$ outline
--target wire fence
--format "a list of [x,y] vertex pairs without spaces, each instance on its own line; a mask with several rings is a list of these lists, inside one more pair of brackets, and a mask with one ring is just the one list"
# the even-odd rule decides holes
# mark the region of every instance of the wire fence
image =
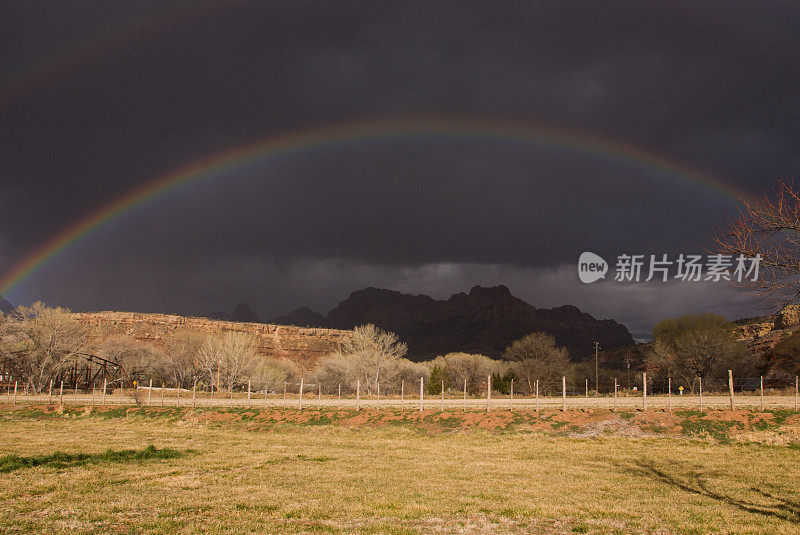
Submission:
[[[220,390],[213,387],[208,390],[200,389],[195,382],[192,389],[148,385],[142,387],[139,383],[111,385],[105,380],[101,387],[79,388],[78,384],[51,383],[46,391],[34,394],[29,387],[16,381],[5,384],[5,401],[0,396],[0,403],[90,406],[255,407],[310,409],[332,408],[354,410],[370,409],[433,410],[663,410],[747,409],[751,410],[800,409],[800,379],[796,376],[793,381],[767,381],[762,377],[735,378],[730,371],[727,384],[724,389],[718,381],[704,385],[702,379],[648,378],[644,372],[635,384],[622,386],[617,380],[607,382],[562,378],[544,385],[538,381],[515,386],[513,381],[499,385],[489,375],[478,392],[469,392],[465,380],[462,391],[445,385],[432,385],[423,378],[410,384],[403,381],[399,389],[383,389],[379,382],[364,390],[359,380],[354,390],[348,385],[326,385],[306,382],[303,377],[297,382],[284,382],[282,391],[243,389]],[[435,386],[438,393],[431,394],[431,386]]]

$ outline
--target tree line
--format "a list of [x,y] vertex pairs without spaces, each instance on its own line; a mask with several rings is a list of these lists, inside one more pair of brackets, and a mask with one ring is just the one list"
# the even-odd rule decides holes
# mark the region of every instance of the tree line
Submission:
[[[257,391],[278,392],[304,375],[307,384],[316,383],[329,392],[353,393],[358,386],[365,395],[399,393],[404,384],[411,393],[423,376],[428,394],[439,394],[442,389],[476,395],[486,390],[487,376],[493,376],[493,389],[506,393],[513,379],[516,393],[532,395],[537,388],[542,395],[558,393],[563,375],[576,384],[594,375],[593,362],[571,362],[565,348],[559,346],[551,335],[540,332],[531,333],[507,346],[500,361],[478,354],[453,352],[419,364],[407,359],[407,347],[395,334],[371,325],[358,326],[336,349],[316,363],[313,369],[302,369],[292,360],[259,356],[256,351],[256,338],[246,333],[211,334],[185,330],[172,331],[157,342],[142,341],[122,334],[100,336],[74,319],[67,309],[37,303],[0,317],[0,356],[5,374],[18,378],[34,393],[41,393],[50,382],[62,377],[87,355],[96,355],[119,366],[113,377],[129,384],[137,380],[142,387],[150,384],[184,388],[200,387],[231,391],[249,387]],[[629,350],[641,354],[640,362],[634,362],[634,374],[645,370],[654,378],[671,378],[676,388],[680,384],[692,389],[699,378],[707,385],[716,380],[723,380],[729,368],[739,377],[752,377],[758,372],[761,361],[747,346],[736,339],[736,326],[720,316],[705,314],[664,320],[655,325],[652,343]],[[618,377],[620,369],[610,362],[607,351],[598,362],[601,378]]]

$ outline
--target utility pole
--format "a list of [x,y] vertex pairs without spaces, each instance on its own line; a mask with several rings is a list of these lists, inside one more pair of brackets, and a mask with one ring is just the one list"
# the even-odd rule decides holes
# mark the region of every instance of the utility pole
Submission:
[[595,341],[594,343],[595,349],[595,396],[599,395],[599,381],[598,362],[598,358],[599,342]]

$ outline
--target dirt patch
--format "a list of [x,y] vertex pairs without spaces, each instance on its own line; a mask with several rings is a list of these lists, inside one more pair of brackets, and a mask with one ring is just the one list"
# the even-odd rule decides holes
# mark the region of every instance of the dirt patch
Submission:
[[515,431],[539,432],[585,438],[597,438],[605,436],[618,436],[635,438],[657,436],[686,436],[694,438],[709,438],[720,442],[739,441],[789,445],[800,444],[800,414],[790,411],[709,410],[705,411],[634,411],[612,412],[608,411],[508,410],[428,410],[370,409],[359,410],[336,409],[242,408],[112,407],[27,405],[0,405],[0,419],[85,418],[125,418],[166,419],[179,426],[194,425],[226,425],[243,426],[252,431],[265,431],[276,425],[294,425],[309,426],[330,425],[354,428],[363,427],[406,426],[430,433],[441,433],[476,429],[496,432]]

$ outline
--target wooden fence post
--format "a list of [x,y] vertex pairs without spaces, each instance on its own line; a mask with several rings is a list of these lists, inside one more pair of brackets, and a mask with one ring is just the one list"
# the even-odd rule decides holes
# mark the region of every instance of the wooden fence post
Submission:
[[360,410],[360,378],[358,378],[357,381],[356,403],[356,411]]
[[322,383],[318,384],[318,408],[322,409],[321,398],[321,384]]
[[763,413],[764,407],[764,393],[763,380],[763,376],[760,376],[760,409]]
[[420,412],[422,412],[424,408],[424,401],[423,388],[424,380],[422,376],[420,378],[420,390],[419,388],[420,396]]
[[93,407],[95,403],[95,384],[93,381],[92,386],[91,405]]
[[799,407],[798,406],[798,398],[800,387],[800,380],[799,376],[796,376],[795,387],[795,412],[797,412]]
[[463,392],[464,402],[463,411],[466,412],[467,406],[467,380],[465,377],[464,382],[464,387]]
[[539,381],[540,380],[536,379],[535,384],[535,391],[536,405],[535,409],[538,413],[539,409]]
[[668,412],[672,413],[671,394],[671,376],[668,376]]
[[443,413],[444,409],[444,382],[442,379],[441,384],[441,410]]
[[164,398],[165,392],[164,394],[165,386],[165,385],[162,381],[161,388],[161,405],[163,408],[164,404]]
[[404,409],[404,380],[401,380],[401,413]]
[[193,383],[192,398],[192,407],[195,408],[196,406],[196,391],[197,379],[195,378]]
[[101,407],[104,407],[105,399],[106,395],[107,383],[107,378],[104,378],[103,389],[102,396]]
[[562,412],[566,412],[566,380],[565,376],[562,376]]
[[703,409],[702,385],[702,377],[698,377],[699,391],[699,399],[700,411],[704,410]]
[[730,398],[730,409],[731,411],[735,410],[734,391],[732,371],[729,368],[728,373],[729,392]]
[[376,410],[379,411],[380,409],[380,391],[379,382],[376,382]]
[[646,413],[647,409],[647,376],[646,372],[643,372],[643,409]]
[[513,412],[513,378],[511,379],[510,390],[510,411]]
[[618,384],[617,379],[615,376],[614,382],[614,386],[613,405],[612,412],[616,412],[617,406],[617,398]]
[[251,381],[249,378],[248,383],[248,387],[247,398],[248,406],[250,405],[251,399]]
[[48,406],[49,405],[52,403],[52,380],[51,378],[49,385]]
[[492,387],[491,382],[491,375],[487,375],[487,404],[486,408],[487,412],[490,410],[491,394]]
[[[78,387],[77,378],[75,382],[73,401],[75,403],[77,403],[77,393]],[[15,383],[15,397],[16,395],[16,381]]]
[[286,399],[287,381],[284,381],[283,396],[283,400],[285,403]]
[[149,382],[148,393],[147,402],[147,406],[150,406],[151,402],[152,384],[152,377]]
[[124,380],[120,380],[120,405],[124,404],[123,403],[124,384]]
[[17,394],[18,382],[19,381],[15,380],[14,389],[14,393],[13,404],[16,405],[17,401]]
[[63,405],[63,378],[60,382],[59,401],[60,405]]
[[180,407],[180,400],[181,384],[179,383],[177,384],[176,393],[176,406]]
[[299,393],[299,409],[302,410],[302,400],[304,385],[304,378],[302,375],[301,378]]

